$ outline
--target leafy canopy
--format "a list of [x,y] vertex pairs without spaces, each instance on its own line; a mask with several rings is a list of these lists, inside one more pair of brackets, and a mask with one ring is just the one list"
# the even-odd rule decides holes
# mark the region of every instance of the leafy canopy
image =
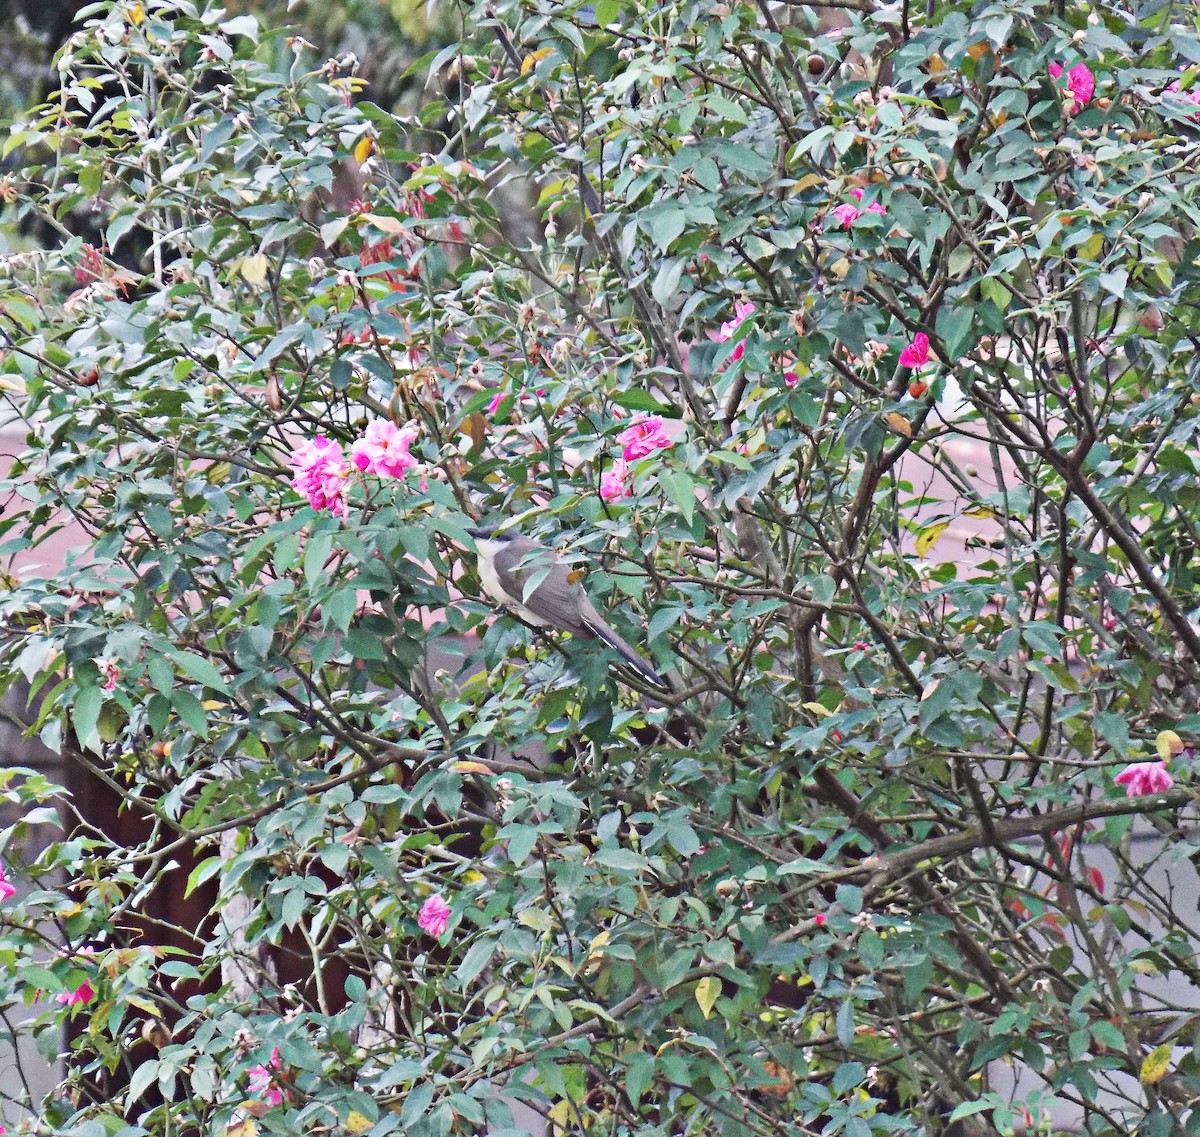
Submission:
[[[1194,1129],[1194,916],[1149,869],[1188,873],[1197,818],[1187,788],[1193,762],[1200,652],[1197,628],[1196,75],[1200,41],[1185,9],[1164,5],[761,3],[499,0],[453,8],[462,39],[422,60],[432,100],[410,117],[358,102],[352,59],[315,60],[302,40],[185,0],[95,5],[60,59],[62,92],[9,135],[29,180],[6,184],[12,213],[54,235],[48,249],[7,257],[0,293],[1,388],[29,434],[5,485],[0,655],[6,685],[28,683],[31,732],[118,792],[146,829],[128,842],[81,827],[23,864],[22,844],[60,794],[37,772],[7,769],[2,792],[29,812],[2,834],[9,876],[29,888],[0,906],[0,992],[39,1007],[27,1027],[51,1055],[69,1019],[72,1059],[60,1090],[31,1107],[53,1133],[473,1133],[528,1125],[509,1107],[527,1101],[554,1132],[779,1134],[909,1132],[979,1115],[1000,1133],[1074,1121],[1096,1134]],[[589,595],[676,686],[661,702],[621,680],[598,645],[534,634],[481,599],[467,526],[507,516],[585,570]],[[173,931],[139,917],[169,890],[211,897],[211,916]],[[391,422],[415,463],[379,465]]]

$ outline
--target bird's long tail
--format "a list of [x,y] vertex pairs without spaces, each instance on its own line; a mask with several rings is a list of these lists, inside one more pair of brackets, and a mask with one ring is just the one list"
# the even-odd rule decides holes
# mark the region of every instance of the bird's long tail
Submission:
[[585,627],[594,635],[618,653],[634,672],[648,684],[663,692],[670,692],[671,688],[664,678],[625,640],[612,628],[604,622],[584,619]]

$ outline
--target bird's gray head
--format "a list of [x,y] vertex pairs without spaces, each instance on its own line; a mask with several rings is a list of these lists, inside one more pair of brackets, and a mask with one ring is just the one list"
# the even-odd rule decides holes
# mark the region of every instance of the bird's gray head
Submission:
[[511,530],[501,530],[502,522],[490,522],[468,527],[466,531],[472,538],[496,541],[505,541],[513,539],[517,534]]

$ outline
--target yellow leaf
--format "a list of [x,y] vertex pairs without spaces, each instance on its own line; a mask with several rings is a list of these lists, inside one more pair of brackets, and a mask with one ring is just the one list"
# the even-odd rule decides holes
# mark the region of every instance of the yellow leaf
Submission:
[[368,159],[377,149],[375,140],[369,133],[359,140],[355,146],[353,152],[353,157],[360,165]]
[[949,526],[949,522],[943,521],[925,527],[918,535],[915,544],[915,548],[918,556],[925,557],[929,551]]
[[1173,730],[1163,730],[1156,737],[1156,750],[1161,760],[1166,761],[1182,752],[1184,748],[1183,742],[1179,735]]
[[535,51],[527,55],[522,62],[520,70],[521,75],[526,75],[533,69],[540,60],[548,56],[553,49],[549,47],[546,47]]
[[472,761],[457,761],[451,764],[450,768],[453,772],[462,773],[469,773],[486,775],[493,772],[490,768],[481,763]]
[[1142,1062],[1139,1077],[1141,1082],[1148,1085],[1158,1083],[1168,1072],[1173,1051],[1173,1043],[1164,1043],[1150,1052]]
[[995,511],[987,507],[979,507],[963,511],[963,516],[975,518],[994,520],[998,518]]
[[912,436],[912,429],[910,423],[903,415],[898,412],[890,412],[883,416],[886,423],[893,430],[907,438]]
[[268,265],[267,257],[261,253],[241,258],[237,262],[237,269],[245,280],[254,286],[259,287],[265,284]]
[[131,22],[136,26],[140,26],[144,19],[144,8],[143,3],[139,2],[133,4],[130,9],[129,16]]
[[588,951],[589,957],[598,954],[610,941],[612,933],[608,930],[604,930],[594,937],[589,946]]
[[714,1005],[721,991],[720,980],[714,976],[708,976],[698,982],[695,991],[695,999],[705,1019],[710,1018]]
[[358,1110],[351,1109],[346,1119],[345,1126],[348,1133],[355,1134],[362,1133],[371,1128],[373,1123],[368,1117]]
[[1094,233],[1091,237],[1077,246],[1073,258],[1082,260],[1093,261],[1097,260],[1103,250],[1104,238],[1103,233]]
[[1129,970],[1142,974],[1154,976],[1158,976],[1162,973],[1151,960],[1142,958],[1137,958],[1130,961],[1128,965]]

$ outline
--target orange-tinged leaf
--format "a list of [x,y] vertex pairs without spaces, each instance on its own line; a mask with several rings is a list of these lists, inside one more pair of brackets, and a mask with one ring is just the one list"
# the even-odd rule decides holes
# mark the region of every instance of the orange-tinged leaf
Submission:
[[405,226],[403,221],[397,218],[373,213],[363,214],[363,220],[367,222],[372,226],[390,235],[399,235],[405,233]]
[[892,411],[883,416],[884,420],[891,429],[907,438],[912,436],[912,427],[908,420],[905,416],[898,412]]
[[1139,1076],[1141,1083],[1149,1085],[1161,1081],[1168,1071],[1173,1051],[1173,1043],[1164,1043],[1151,1051],[1142,1062]]
[[487,421],[482,414],[474,413],[467,417],[465,424],[466,430],[471,439],[474,450],[481,450],[486,441],[487,427]]
[[758,1092],[776,1096],[786,1096],[790,1091],[794,1083],[794,1079],[790,1073],[776,1062],[768,1060],[762,1063],[765,1073],[773,1080],[755,1087]]
[[1163,730],[1156,736],[1156,749],[1160,758],[1165,761],[1181,753],[1184,749],[1183,741],[1174,730]]
[[136,26],[140,26],[144,19],[144,6],[140,1],[131,6],[129,14],[130,21]]
[[916,538],[915,547],[918,556],[924,557],[950,525],[948,521],[943,521],[924,527]]

